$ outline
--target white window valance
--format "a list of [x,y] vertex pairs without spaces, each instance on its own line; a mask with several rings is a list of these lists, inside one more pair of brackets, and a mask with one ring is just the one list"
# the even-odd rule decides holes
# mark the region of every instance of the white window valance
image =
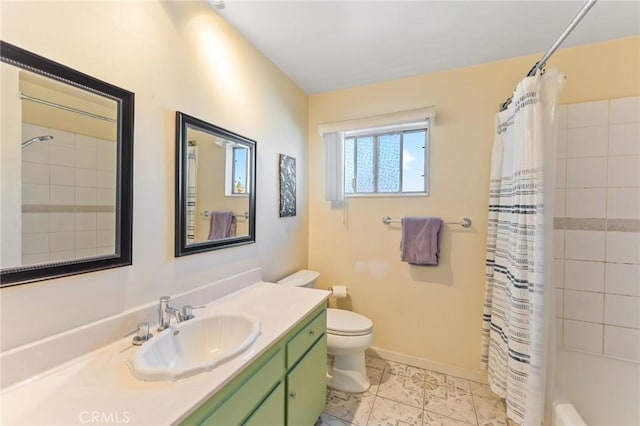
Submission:
[[396,112],[373,116],[359,118],[330,123],[322,124],[318,126],[318,130],[321,135],[332,133],[343,132],[365,129],[374,129],[387,126],[393,126],[412,123],[416,123],[426,121],[435,117],[435,106],[431,106],[422,108]]

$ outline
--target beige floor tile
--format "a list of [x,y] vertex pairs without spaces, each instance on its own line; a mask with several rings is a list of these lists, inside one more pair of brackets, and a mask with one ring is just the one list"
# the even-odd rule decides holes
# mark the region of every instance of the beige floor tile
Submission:
[[424,389],[424,384],[423,379],[418,378],[418,376],[412,376],[408,377],[393,374],[386,371],[383,374],[382,379],[377,391],[377,395],[394,401],[410,405],[419,409],[423,409]]
[[325,413],[357,425],[363,426],[366,425],[368,420],[375,397],[376,396],[368,392],[357,394],[353,394],[329,389],[327,392],[327,399],[325,407],[323,411]]
[[375,426],[402,425],[422,426],[422,420],[423,412],[421,409],[380,397],[376,397],[367,426]]

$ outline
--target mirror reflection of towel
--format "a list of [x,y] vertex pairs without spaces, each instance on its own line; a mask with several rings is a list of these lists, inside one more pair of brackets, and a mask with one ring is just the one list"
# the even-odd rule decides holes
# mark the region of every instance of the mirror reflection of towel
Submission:
[[234,237],[236,236],[236,218],[233,212],[213,211],[210,217],[210,229],[208,237],[208,240],[213,240]]
[[439,236],[443,223],[442,219],[435,217],[404,217],[402,223],[401,260],[408,263],[416,265],[429,265],[436,266],[439,262]]

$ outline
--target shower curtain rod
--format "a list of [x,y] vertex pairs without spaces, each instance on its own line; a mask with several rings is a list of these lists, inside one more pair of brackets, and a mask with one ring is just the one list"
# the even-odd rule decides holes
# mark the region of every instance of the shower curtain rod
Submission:
[[26,100],[67,111],[97,119],[109,122],[115,123],[117,121],[115,119],[74,108],[59,104],[45,100],[27,95],[23,93],[20,93],[20,100]]
[[[534,76],[538,70],[543,69],[547,61],[558,48],[588,12],[593,7],[597,0],[588,0],[564,31],[538,62],[536,62],[526,76]],[[500,105],[500,111],[505,111],[513,99],[510,96],[504,103]]]

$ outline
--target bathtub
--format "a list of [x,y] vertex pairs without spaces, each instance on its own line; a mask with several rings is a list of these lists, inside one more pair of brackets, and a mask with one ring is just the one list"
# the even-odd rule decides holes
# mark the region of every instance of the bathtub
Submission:
[[552,425],[563,426],[587,425],[592,426],[625,426],[640,425],[640,364],[590,354],[559,349],[556,358],[556,389],[552,411]]

